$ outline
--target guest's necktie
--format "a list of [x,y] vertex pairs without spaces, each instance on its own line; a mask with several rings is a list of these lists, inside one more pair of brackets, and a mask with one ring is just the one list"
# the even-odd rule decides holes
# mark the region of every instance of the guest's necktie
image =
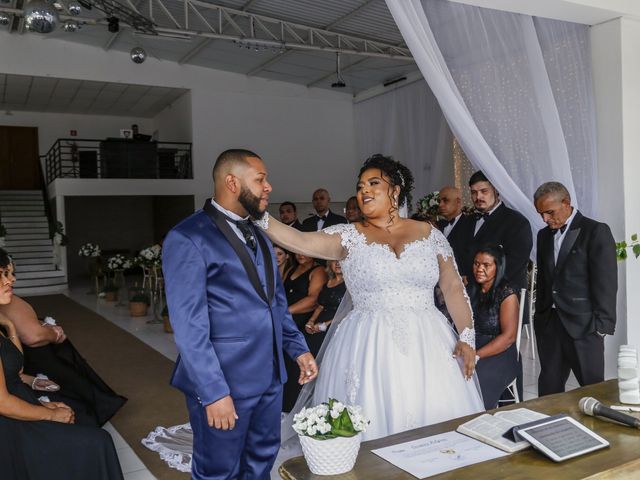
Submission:
[[327,217],[326,215],[316,215],[318,221],[319,220],[325,221]]
[[251,226],[251,222],[248,220],[235,220],[234,222],[243,235],[247,245],[256,253],[257,243],[254,232]]
[[490,215],[491,214],[487,213],[477,212],[475,215],[477,221],[481,219],[484,219],[486,222]]
[[567,227],[567,224],[566,224],[561,227],[557,229],[554,229],[553,232],[555,234],[559,233],[562,234],[564,233]]
[[448,225],[453,225],[455,223],[456,219],[455,217],[452,219],[447,221]]

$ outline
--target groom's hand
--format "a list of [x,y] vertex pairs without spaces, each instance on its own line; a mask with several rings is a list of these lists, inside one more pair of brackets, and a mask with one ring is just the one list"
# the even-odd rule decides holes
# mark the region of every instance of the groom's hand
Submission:
[[298,382],[301,386],[311,381],[317,377],[318,373],[318,369],[317,365],[313,356],[309,351],[299,356],[296,360],[298,365],[300,369],[300,374]]
[[231,430],[235,427],[235,423],[238,418],[235,409],[232,398],[228,395],[205,407],[209,426],[218,429],[227,430]]

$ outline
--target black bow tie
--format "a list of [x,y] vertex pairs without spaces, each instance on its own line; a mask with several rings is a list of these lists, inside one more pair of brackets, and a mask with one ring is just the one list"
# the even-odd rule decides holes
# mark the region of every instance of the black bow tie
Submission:
[[485,221],[489,218],[490,214],[491,213],[486,213],[478,212],[475,214],[476,220],[484,219]]
[[554,235],[560,232],[560,234],[563,234],[565,231],[567,227],[567,224],[566,224],[561,227],[557,229],[552,229],[552,231],[554,234]]
[[241,232],[243,235],[247,245],[255,252],[256,252],[257,243],[253,229],[251,225],[251,221],[247,220],[232,220]]
[[447,225],[452,225],[456,222],[456,218],[454,217],[453,219],[449,220],[445,220],[447,223]]
[[324,220],[322,221],[326,220],[327,216],[326,214],[324,215],[316,215],[318,221],[319,220]]

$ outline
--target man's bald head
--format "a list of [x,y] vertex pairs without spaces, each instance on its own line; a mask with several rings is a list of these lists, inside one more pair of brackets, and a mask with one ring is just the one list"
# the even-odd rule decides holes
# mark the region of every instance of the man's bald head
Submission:
[[215,184],[222,185],[226,176],[229,174],[237,174],[240,170],[249,166],[247,159],[250,158],[256,158],[261,159],[258,155],[251,151],[243,149],[230,149],[221,153],[216,160],[213,170],[213,179]]
[[324,188],[319,188],[314,191],[312,198],[312,204],[318,215],[323,215],[327,213],[329,209],[329,205],[330,199],[329,192]]
[[439,190],[439,213],[448,220],[454,219],[456,217],[462,212],[462,197],[460,189],[452,186],[446,186]]

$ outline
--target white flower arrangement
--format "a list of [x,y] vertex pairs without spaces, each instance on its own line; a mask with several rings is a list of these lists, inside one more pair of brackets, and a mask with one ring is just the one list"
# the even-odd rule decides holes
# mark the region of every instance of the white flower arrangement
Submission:
[[140,251],[136,260],[139,264],[152,267],[161,265],[161,255],[162,249],[159,244],[155,244]]
[[78,255],[82,257],[98,257],[102,254],[99,245],[91,243],[87,243],[82,245],[79,250]]
[[132,264],[131,260],[124,256],[125,255],[117,254],[110,257],[107,261],[107,268],[112,271],[119,270],[125,270],[131,268]]
[[308,408],[304,408],[298,413],[294,415],[293,428],[298,435],[311,437],[318,440],[322,440],[340,437],[351,437],[366,430],[369,420],[362,414],[362,410],[360,406],[350,405],[346,405],[334,399],[329,399],[329,401],[316,406]]

